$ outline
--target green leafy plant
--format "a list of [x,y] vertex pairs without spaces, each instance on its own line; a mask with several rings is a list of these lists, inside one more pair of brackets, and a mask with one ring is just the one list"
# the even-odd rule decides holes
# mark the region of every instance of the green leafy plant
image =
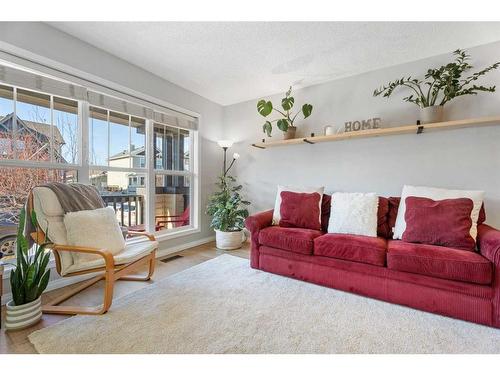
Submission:
[[282,116],[278,119],[266,121],[263,126],[263,130],[270,138],[272,130],[272,123],[276,122],[276,125],[281,131],[286,132],[290,126],[294,126],[294,122],[297,116],[302,113],[305,119],[311,115],[313,108],[312,104],[304,104],[301,109],[294,114],[291,112],[295,102],[295,98],[291,96],[292,88],[291,86],[285,94],[285,96],[281,101],[281,106],[283,111],[274,107],[271,101],[261,100],[257,102],[257,111],[264,117],[266,117],[274,111]]
[[211,228],[225,232],[238,231],[244,228],[244,220],[249,214],[248,210],[244,207],[250,205],[249,201],[243,200],[240,193],[243,185],[236,185],[236,178],[227,174],[240,155],[234,153],[233,159],[228,169],[224,169],[223,174],[219,176],[216,185],[219,190],[210,197],[206,213],[212,217]]
[[403,98],[404,101],[416,104],[422,108],[437,105],[443,106],[446,103],[457,97],[465,95],[477,95],[478,92],[495,92],[495,86],[488,86],[476,85],[474,82],[491,71],[497,69],[500,65],[500,61],[494,64],[462,79],[462,75],[474,67],[469,63],[470,57],[466,51],[458,49],[453,52],[455,60],[436,69],[429,69],[423,79],[409,77],[405,77],[389,83],[374,91],[373,96],[381,96],[389,98],[397,87],[405,87],[411,90],[413,93]]
[[[14,304],[17,306],[25,304],[36,300],[47,287],[50,275],[50,269],[47,269],[50,255],[46,250],[49,243],[44,243],[39,246],[37,242],[30,250],[28,239],[24,236],[23,231],[26,218],[26,213],[25,208],[22,208],[19,220],[16,249],[17,262],[10,275],[10,281]],[[31,217],[33,226],[37,227],[37,221],[35,212],[33,211]]]

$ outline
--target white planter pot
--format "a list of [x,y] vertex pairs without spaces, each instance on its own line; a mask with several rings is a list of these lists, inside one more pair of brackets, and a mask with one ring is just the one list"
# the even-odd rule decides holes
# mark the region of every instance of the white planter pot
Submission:
[[215,230],[216,234],[216,248],[223,250],[232,250],[241,248],[242,244],[244,240],[244,235],[243,230],[228,232],[224,232],[219,230]]
[[6,308],[6,313],[5,328],[8,330],[12,330],[21,329],[32,325],[38,322],[42,317],[41,300],[41,296],[38,299],[29,303],[22,305],[18,306],[14,305],[14,301],[12,300],[7,303]]
[[432,123],[441,122],[443,119],[443,106],[437,105],[439,106],[432,106],[428,107],[420,108],[420,119],[421,123],[425,124]]

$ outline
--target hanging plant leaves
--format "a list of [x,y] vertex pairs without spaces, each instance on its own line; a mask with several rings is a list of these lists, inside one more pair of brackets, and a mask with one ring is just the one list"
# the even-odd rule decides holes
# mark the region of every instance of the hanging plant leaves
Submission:
[[288,121],[287,119],[281,119],[277,121],[277,126],[281,131],[285,132],[287,131],[289,126]]
[[309,104],[305,104],[302,106],[302,110],[304,117],[305,118],[306,118],[310,116],[312,112],[313,106]]
[[267,116],[272,112],[273,108],[271,101],[260,100],[257,104],[257,109],[260,114],[265,117]]
[[271,123],[269,121],[265,121],[267,122],[263,125],[263,132],[267,134],[268,137],[271,137],[272,127]]
[[293,108],[294,102],[294,98],[292,97],[286,97],[284,98],[283,98],[281,103],[284,110],[288,111]]

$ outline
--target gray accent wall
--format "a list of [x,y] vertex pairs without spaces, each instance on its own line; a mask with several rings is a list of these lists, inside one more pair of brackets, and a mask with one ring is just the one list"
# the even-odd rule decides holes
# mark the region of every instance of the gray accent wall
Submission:
[[[232,150],[241,154],[237,167],[237,174],[252,205],[252,212],[272,208],[278,184],[309,186],[325,186],[327,192],[343,191],[348,192],[375,192],[384,196],[399,196],[404,184],[422,185],[447,188],[484,190],[487,223],[500,228],[500,126],[461,129],[431,133],[400,135],[325,143],[311,145],[307,144],[272,148],[262,150],[249,146],[265,137],[262,131],[263,117],[256,112],[257,99],[224,107],[224,138],[233,139],[238,142]],[[449,61],[451,55],[442,55],[297,90],[294,94],[296,104],[311,103],[314,107],[313,114],[308,119],[297,121],[299,135],[321,134],[325,125],[342,127],[345,121],[360,120],[376,117],[382,118],[382,127],[415,124],[418,117],[418,109],[415,105],[401,101],[407,92],[403,90],[389,99],[372,96],[373,90],[386,82],[409,74],[421,76],[431,67],[437,67]],[[500,92],[459,98],[445,107],[446,119],[458,119],[500,115]],[[468,49],[473,58],[472,63],[479,68],[500,60],[500,42]],[[496,85],[500,91],[500,69],[479,82]],[[280,104],[281,94],[270,98],[276,106]],[[275,127],[272,139],[281,139],[281,133]]]

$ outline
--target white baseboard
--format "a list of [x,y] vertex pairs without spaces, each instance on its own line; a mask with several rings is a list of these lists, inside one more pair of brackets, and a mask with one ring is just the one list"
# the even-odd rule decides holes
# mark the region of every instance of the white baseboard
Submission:
[[[215,236],[210,236],[198,240],[185,243],[175,246],[163,248],[158,249],[156,256],[156,258],[164,257],[174,253],[211,242],[215,240]],[[86,275],[75,276],[68,278],[60,278],[49,282],[45,292],[57,289],[73,284],[89,279],[95,276],[97,274],[88,274]],[[6,304],[10,300],[12,299],[12,294],[8,293],[2,297],[2,305]],[[161,248],[161,242],[160,245]]]

